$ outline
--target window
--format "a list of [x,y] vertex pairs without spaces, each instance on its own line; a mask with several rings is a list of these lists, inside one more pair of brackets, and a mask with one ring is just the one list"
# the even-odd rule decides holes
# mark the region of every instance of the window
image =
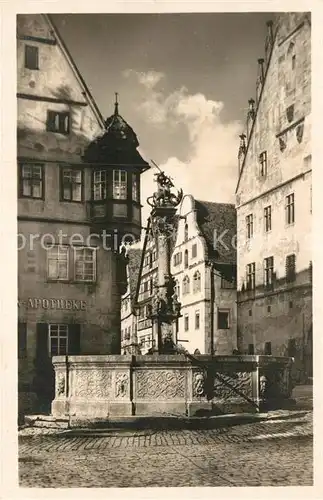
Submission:
[[248,354],[250,355],[254,355],[254,344],[249,344],[248,347]]
[[62,355],[66,355],[68,352],[68,325],[58,324],[48,324],[49,334],[49,355],[51,356]]
[[188,268],[188,250],[186,249],[184,253],[184,265],[185,269]]
[[265,346],[264,353],[266,355],[271,355],[272,353],[271,342],[265,342]]
[[267,232],[271,231],[272,227],[271,218],[271,206],[268,206],[264,208],[264,218],[265,228],[265,232]]
[[195,329],[199,329],[200,327],[200,313],[201,312],[197,311],[195,313]]
[[270,287],[273,285],[274,271],[274,258],[275,257],[271,256],[269,257],[264,259],[264,286],[266,287]]
[[28,324],[19,322],[18,325],[18,359],[21,359],[26,357],[27,353],[27,325]]
[[201,289],[201,276],[199,271],[197,271],[194,273],[193,280],[193,293],[196,293],[200,291]]
[[135,201],[139,201],[139,195],[138,182],[138,178],[137,174],[133,173],[132,176],[132,200]]
[[289,224],[293,224],[295,220],[295,215],[294,196],[294,192],[286,197],[286,204],[285,208],[286,212],[286,223]]
[[93,176],[93,199],[96,200],[105,200],[107,196],[107,172],[104,170],[97,170],[99,171],[94,171]]
[[47,113],[47,131],[68,135],[69,134],[70,128],[70,112],[58,112],[49,110]]
[[118,199],[127,199],[127,172],[123,170],[114,170],[113,173],[113,198]]
[[69,248],[66,246],[60,246],[58,245],[47,249],[47,269],[48,279],[59,280],[67,280],[68,276],[69,262],[68,264]]
[[185,242],[188,241],[188,224],[185,224],[184,231],[184,240]]
[[246,223],[247,235],[247,239],[248,239],[252,238],[253,234],[253,214],[248,214],[250,215],[246,216]]
[[193,244],[192,247],[192,258],[196,258],[197,256],[197,244]]
[[25,68],[34,70],[38,70],[39,68],[39,52],[38,47],[35,46],[25,45]]
[[295,254],[291,254],[286,256],[286,261],[285,265],[286,269],[286,280],[287,282],[291,282],[295,281],[296,277],[296,256]]
[[82,201],[82,171],[75,169],[68,169],[64,168],[61,172],[61,184],[62,188],[61,195],[61,199],[64,201]]
[[265,177],[267,174],[267,151],[263,151],[259,156],[260,170],[260,175],[261,177]]
[[246,265],[246,278],[247,290],[254,290],[255,288],[255,263],[251,263]]
[[187,313],[184,317],[184,330],[187,331],[189,330],[189,317]]
[[80,248],[74,248],[74,270],[75,280],[78,281],[94,282],[96,279],[96,249],[87,247],[82,247]]
[[296,55],[293,55],[292,58],[292,70],[294,70],[296,66]]
[[221,277],[221,288],[224,289],[234,289],[236,286],[235,280],[233,279],[230,281],[225,278],[222,275]]
[[44,192],[44,186],[43,165],[29,164],[27,165],[21,165],[20,170],[20,193],[22,197],[32,198],[37,199],[42,199]]
[[229,329],[229,311],[224,311],[218,310],[218,329]]
[[183,280],[183,295],[189,294],[190,282],[189,277],[187,276],[185,276]]
[[175,293],[177,296],[178,299],[180,295],[180,285],[178,280],[176,280],[175,283]]
[[174,255],[173,263],[174,261],[174,266],[175,266],[179,265],[182,261],[182,253],[180,252]]

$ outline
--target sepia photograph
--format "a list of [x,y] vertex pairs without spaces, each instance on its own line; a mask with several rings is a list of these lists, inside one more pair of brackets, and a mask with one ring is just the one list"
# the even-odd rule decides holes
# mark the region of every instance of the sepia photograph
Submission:
[[91,13],[22,13],[16,15],[17,127],[17,328],[18,386],[17,418],[19,487],[24,488],[262,487],[313,486],[313,351],[312,274],[311,12]]

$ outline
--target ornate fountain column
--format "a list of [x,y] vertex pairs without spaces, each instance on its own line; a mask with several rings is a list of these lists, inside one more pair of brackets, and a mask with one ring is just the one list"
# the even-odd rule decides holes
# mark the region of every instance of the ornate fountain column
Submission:
[[151,226],[156,246],[158,262],[158,272],[157,279],[154,285],[154,294],[150,314],[152,321],[152,329],[155,351],[159,353],[169,353],[174,352],[173,348],[175,341],[175,329],[177,320],[180,315],[180,310],[181,306],[175,292],[175,281],[171,273],[170,267],[171,257],[171,241],[176,230],[175,218],[176,208],[182,200],[183,194],[182,189],[175,194],[170,191],[174,186],[170,178],[165,175],[163,171],[156,174],[156,180],[158,188],[152,197],[148,198],[147,202],[152,206],[151,217]]

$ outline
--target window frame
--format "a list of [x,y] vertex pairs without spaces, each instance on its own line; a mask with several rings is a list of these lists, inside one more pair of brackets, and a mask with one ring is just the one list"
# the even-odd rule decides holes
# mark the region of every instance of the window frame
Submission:
[[199,330],[200,328],[200,310],[196,310],[195,313],[195,330]]
[[[48,326],[48,336],[47,340],[48,344],[48,353],[50,357],[57,356],[68,355],[69,333],[69,326],[68,324],[58,323],[49,323]],[[57,354],[53,354],[52,351],[52,343],[51,341],[53,338],[57,339]],[[60,353],[60,340],[65,338],[66,342],[66,347],[65,352]],[[57,327],[57,335],[51,335],[51,331],[53,327]],[[66,335],[61,335],[60,330],[62,329],[66,329]]]
[[[73,246],[73,266],[74,282],[83,283],[96,283],[97,279],[97,247],[85,246]],[[76,258],[77,252],[83,251],[84,253],[84,250],[91,250],[94,257],[93,261],[93,279],[84,279],[77,277],[76,265],[78,261]],[[84,270],[84,264],[88,264],[88,263],[92,262],[90,261],[83,260],[83,275],[85,275]]]
[[[24,68],[27,69],[34,71],[38,71],[39,69],[39,47],[34,45],[26,44],[25,43],[24,50]],[[29,51],[34,52],[32,56],[30,52],[29,55],[29,63],[31,59],[35,61],[35,67],[30,67],[34,65],[27,65],[28,57],[27,51],[28,52]],[[36,53],[36,58],[35,56]]]
[[[40,200],[45,200],[45,174],[44,163],[35,163],[19,163],[19,196],[20,198]],[[40,181],[41,196],[34,196],[33,193],[34,185],[33,181],[37,181],[35,180]],[[24,194],[24,180],[30,180],[31,184],[31,195]],[[31,177],[24,177],[24,173],[23,171],[25,167],[31,167]],[[33,174],[33,169],[36,167],[40,169],[40,178]]]
[[295,196],[294,192],[286,196],[285,201],[285,213],[286,213],[285,217],[286,225],[290,226],[294,224],[295,222]]
[[[60,201],[70,203],[84,203],[84,170],[79,167],[67,167],[65,166],[60,168],[60,190],[61,188],[60,197]],[[80,186],[80,200],[73,199],[73,188],[75,185]],[[68,183],[64,182],[65,171],[69,171],[71,174],[71,182]],[[81,173],[79,182],[73,182],[73,172],[77,172]],[[69,190],[71,195],[71,199],[65,198],[65,187],[69,185]]]
[[[247,291],[250,291],[255,290],[256,278],[256,269],[255,262],[251,262],[253,263],[248,263],[246,266],[246,287]],[[249,284],[250,282],[250,286]]]
[[270,256],[265,258],[263,263],[264,267],[264,287],[268,289],[268,288],[272,288],[274,284],[274,256]]
[[[95,201],[103,201],[107,199],[108,195],[108,174],[107,170],[103,169],[97,169],[92,172],[92,200]],[[97,185],[99,187],[100,195],[100,197],[96,197],[96,189]],[[100,174],[100,180],[95,180],[96,174]],[[104,174],[104,178],[102,181],[102,174]],[[104,191],[104,195],[102,195],[102,191]]]
[[254,228],[253,213],[246,215],[246,234],[247,240],[248,240],[252,239],[254,230]]
[[[46,258],[47,272],[47,281],[61,282],[65,282],[69,281],[70,265],[70,247],[67,245],[65,245],[56,244],[46,248],[46,252],[47,254]],[[56,261],[57,263],[62,262],[66,262],[66,276],[62,277],[58,276],[54,277],[50,276],[49,267],[49,262],[51,261]],[[60,250],[64,250],[65,251],[61,253],[66,255],[66,259],[58,259],[60,258],[54,259],[52,256],[51,258],[49,252],[55,249],[56,248],[58,252],[58,258],[60,255]],[[59,263],[58,265],[58,270],[59,268]]]
[[[229,330],[231,327],[230,309],[223,309],[222,308],[217,310],[217,329],[220,330]],[[226,314],[227,320],[227,326],[225,327],[221,327],[220,324],[221,324],[220,317],[221,314]]]
[[185,249],[184,254],[184,268],[187,269],[188,269],[189,265],[189,262],[188,249]]
[[[113,169],[112,188],[113,199],[116,200],[128,200],[128,185],[127,187],[128,179],[128,173],[126,170],[120,169]],[[125,188],[125,197],[121,196],[122,193]],[[125,176],[125,180],[122,180],[122,174],[126,175]],[[117,193],[119,189],[119,196],[117,196]],[[118,177],[118,179],[115,178]]]
[[185,332],[189,331],[189,315],[187,312],[184,316],[184,330]]
[[197,256],[197,243],[194,243],[192,246],[192,259],[196,258]]
[[264,207],[264,229],[266,233],[270,232],[272,229],[272,212],[271,205],[267,205],[269,206]]
[[287,283],[291,283],[295,282],[296,278],[296,254],[295,253],[286,255],[285,264],[285,273],[286,281]]
[[201,274],[199,270],[196,270],[193,276],[193,293],[197,293],[201,291]]
[[[63,135],[69,135],[71,130],[71,115],[70,111],[58,111],[49,109],[47,112],[46,131]],[[65,121],[67,118],[67,127],[65,127]]]
[[260,171],[259,169],[260,177],[266,177],[267,175],[268,160],[267,151],[265,150],[266,151],[262,151],[259,155]]
[[132,186],[132,201],[139,203],[140,202],[139,187],[139,183],[138,174],[133,172],[132,171],[131,179],[132,183],[131,188]]
[[185,275],[183,279],[182,288],[182,295],[184,296],[189,294],[190,292],[190,280],[188,275]]

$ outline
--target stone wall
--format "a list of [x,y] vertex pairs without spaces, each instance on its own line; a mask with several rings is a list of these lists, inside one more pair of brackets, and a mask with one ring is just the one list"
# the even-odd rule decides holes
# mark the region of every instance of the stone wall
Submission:
[[57,417],[68,416],[76,425],[82,421],[106,420],[113,417],[145,416],[189,416],[200,415],[206,412],[218,414],[259,411],[266,398],[265,389],[270,389],[270,398],[277,400],[289,398],[291,393],[290,372],[293,361],[289,358],[276,358],[265,356],[199,356],[189,359],[183,355],[171,356],[74,356],[53,358],[56,381],[56,395],[52,405],[52,414]]

